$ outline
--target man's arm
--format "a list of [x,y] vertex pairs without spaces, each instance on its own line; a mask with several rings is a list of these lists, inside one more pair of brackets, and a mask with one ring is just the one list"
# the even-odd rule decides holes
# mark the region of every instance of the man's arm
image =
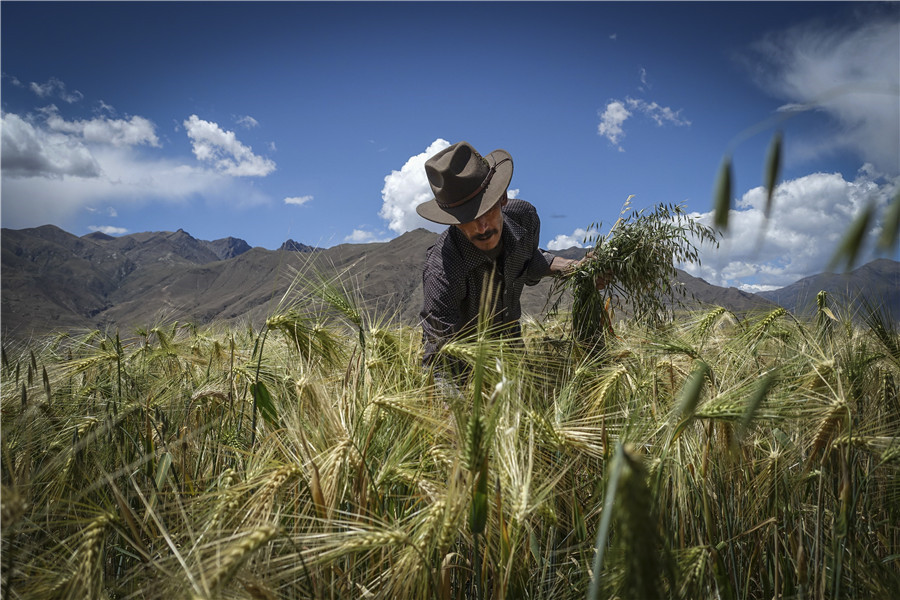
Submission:
[[461,296],[464,292],[465,286],[444,267],[443,248],[434,247],[429,249],[423,274],[423,307],[420,313],[424,348],[423,364],[426,368],[441,367],[434,363],[441,348],[457,334],[463,325],[462,321]]
[[[586,256],[578,260],[568,259],[554,255],[550,265],[550,275],[557,277],[568,277],[585,261],[589,260],[591,257],[590,251]],[[595,278],[595,285],[597,290],[602,290],[610,283],[609,276],[604,274],[598,274]]]
[[581,261],[571,259],[567,259],[559,256],[553,256],[552,262],[550,264],[550,276],[563,276],[571,273],[579,265]]

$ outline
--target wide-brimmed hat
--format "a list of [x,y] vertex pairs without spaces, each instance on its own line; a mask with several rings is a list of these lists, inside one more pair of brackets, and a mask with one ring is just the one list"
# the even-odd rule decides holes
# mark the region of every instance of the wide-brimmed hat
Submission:
[[425,219],[441,224],[454,225],[473,221],[491,209],[502,197],[510,183],[513,171],[513,163],[510,154],[501,148],[483,157],[467,142],[461,141],[439,152],[426,161],[425,169],[434,198],[416,207],[417,213]]

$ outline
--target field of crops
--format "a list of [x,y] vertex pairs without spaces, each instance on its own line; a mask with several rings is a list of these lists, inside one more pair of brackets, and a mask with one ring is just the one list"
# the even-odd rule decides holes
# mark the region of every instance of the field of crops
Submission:
[[136,333],[84,332],[2,348],[2,597],[13,598],[876,598],[900,598],[900,338],[895,321],[875,310],[849,312],[821,294],[816,318],[802,323],[783,310],[743,316],[712,306],[654,328],[621,319],[599,347],[573,340],[565,314],[547,323],[524,322],[524,346],[481,335],[449,344],[443,351],[470,364],[472,376],[456,391],[437,386],[421,368],[420,331],[369,318],[342,289],[332,287],[315,299],[299,294],[271,315],[265,328],[161,324]]

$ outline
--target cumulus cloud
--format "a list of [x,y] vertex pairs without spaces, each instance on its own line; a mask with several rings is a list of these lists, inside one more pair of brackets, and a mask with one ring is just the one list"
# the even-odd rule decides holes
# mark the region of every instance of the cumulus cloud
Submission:
[[134,116],[127,120],[121,119],[112,119],[99,117],[89,120],[81,120],[67,121],[59,114],[58,109],[54,104],[40,110],[45,115],[47,127],[52,131],[73,135],[87,142],[110,144],[114,146],[131,146],[143,144],[156,147],[160,146],[155,130],[154,124],[146,118]]
[[570,235],[561,234],[557,236],[547,244],[547,249],[552,251],[563,250],[574,247],[580,248],[584,248],[584,241],[588,231],[582,228],[578,228]]
[[861,19],[849,20],[837,27],[825,27],[815,22],[772,33],[757,42],[752,49],[753,56],[749,60],[759,86],[786,103],[781,110],[790,111],[813,109],[824,111],[836,121],[838,127],[815,140],[808,140],[804,153],[812,157],[842,147],[850,149],[882,171],[892,174],[900,173],[900,72],[900,53],[897,48],[900,37],[900,22],[895,11],[877,11]]
[[421,227],[434,231],[441,231],[447,227],[423,219],[416,213],[415,206],[433,198],[423,164],[434,154],[450,146],[449,142],[439,138],[430,144],[425,151],[409,158],[399,171],[395,170],[385,177],[385,184],[382,190],[383,205],[378,215],[387,221],[389,229],[398,234]]
[[258,126],[259,124],[257,120],[249,115],[245,115],[237,119],[237,123],[245,128],[250,129]]
[[[620,152],[624,152],[624,148],[620,143],[625,134],[623,123],[633,115],[638,114],[648,117],[659,126],[669,125],[682,126],[689,126],[692,122],[681,117],[680,111],[638,98],[626,97],[625,101],[616,99],[609,102],[604,110],[600,115],[600,122],[598,126],[598,134],[608,139]],[[646,77],[645,73],[642,73],[642,83]]]
[[109,235],[121,235],[127,233],[128,229],[120,227],[108,226],[98,226],[92,225],[87,227],[89,230],[95,232],[100,232]]
[[42,98],[58,97],[64,101],[71,104],[79,101],[83,99],[83,94],[76,90],[70,93],[67,89],[65,83],[52,76],[48,81],[42,84],[31,82],[28,88],[38,96]]
[[354,229],[352,233],[344,238],[344,242],[355,243],[367,243],[384,242],[389,241],[389,238],[384,238],[375,233],[361,229]]
[[216,170],[188,165],[178,160],[161,159],[138,153],[135,145],[122,145],[125,139],[150,145],[151,135],[128,137],[121,128],[110,127],[104,135],[92,135],[89,127],[67,125],[54,128],[34,117],[27,118],[13,113],[3,113],[0,126],[2,173],[0,193],[3,199],[3,223],[5,227],[19,228],[43,225],[50,221],[65,228],[76,216],[89,212],[97,212],[97,205],[108,205],[107,215],[114,216],[116,207],[135,202],[160,201],[182,202],[200,196],[220,202],[229,202],[236,206],[257,204],[266,200],[261,193]]
[[[2,171],[4,176],[13,178],[30,177],[57,177],[68,176],[92,178],[100,176],[101,169],[91,152],[82,142],[67,135],[36,126],[15,114],[7,113],[2,115],[2,129],[0,129],[0,156],[2,156]],[[8,208],[8,203],[4,203],[4,209]]]
[[[92,148],[90,156],[96,167],[94,176],[83,176],[79,173],[52,172],[49,168],[59,166],[42,164],[40,169],[32,169],[26,177],[8,177],[6,147],[4,145],[2,186],[3,210],[2,216],[4,227],[20,228],[37,226],[51,222],[63,227],[88,208],[103,204],[119,207],[137,202],[180,202],[202,197],[236,205],[257,203],[263,201],[259,192],[250,187],[237,184],[234,179],[211,170],[188,166],[174,160],[154,159],[136,155],[132,149],[109,146]],[[3,136],[7,135],[7,128],[4,121]],[[46,156],[47,148],[42,153],[34,156]]]
[[290,205],[294,205],[301,206],[313,200],[313,195],[304,195],[306,196],[294,197],[288,197],[284,198],[284,203]]
[[160,146],[153,123],[144,118],[135,116],[127,120],[102,118],[68,121],[63,118],[54,104],[38,110],[44,120],[43,124],[35,117],[24,118],[12,113],[2,114],[2,170],[6,177],[60,177],[65,176],[94,178],[101,176],[101,168],[96,158],[96,148],[106,145],[121,147],[140,145]]
[[191,115],[183,124],[192,143],[192,151],[199,161],[213,164],[218,171],[231,176],[265,176],[275,170],[276,166],[272,160],[255,155],[250,147],[242,144],[233,132],[221,129],[218,124],[200,119],[197,115]]
[[[887,178],[881,175],[870,165],[866,165],[851,182],[838,173],[815,173],[781,183],[775,190],[773,216],[767,223],[764,214],[766,191],[762,186],[749,190],[737,202],[729,217],[729,231],[717,251],[707,245],[701,248],[702,266],[690,265],[685,270],[716,285],[738,287],[750,291],[783,287],[805,277],[824,271],[851,221],[872,202],[876,208],[876,214],[881,215],[900,187],[900,177]],[[712,224],[712,212],[692,214],[706,225]],[[862,264],[876,257],[871,245],[863,249]],[[868,238],[874,240],[881,226],[875,222]]]
[[598,126],[598,134],[605,137],[614,145],[618,147],[619,151],[625,151],[619,144],[620,139],[624,136],[623,124],[631,115],[622,101],[614,100],[608,103],[603,113],[600,114],[600,123]]
[[51,222],[63,227],[71,227],[74,221],[90,213],[115,218],[117,207],[133,203],[154,202],[183,202],[200,198],[212,203],[226,203],[234,207],[251,206],[269,201],[265,194],[234,176],[244,174],[262,174],[274,168],[274,164],[254,156],[251,151],[211,123],[203,137],[201,122],[194,131],[198,146],[206,145],[208,156],[219,159],[211,166],[189,164],[181,159],[160,158],[151,151],[162,146],[152,122],[140,116],[114,118],[114,108],[101,102],[92,119],[68,119],[53,103],[27,114],[0,113],[0,169],[0,193],[3,199],[3,226],[12,228],[33,227]]

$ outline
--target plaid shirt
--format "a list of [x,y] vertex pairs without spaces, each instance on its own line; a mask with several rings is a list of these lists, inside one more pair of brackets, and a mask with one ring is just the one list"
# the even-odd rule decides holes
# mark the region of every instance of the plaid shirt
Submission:
[[543,276],[549,275],[553,255],[539,249],[540,221],[535,208],[524,200],[510,199],[503,208],[502,253],[495,261],[474,246],[456,226],[450,226],[428,250],[423,273],[424,306],[421,313],[425,351],[423,364],[430,366],[441,347],[455,336],[477,325],[480,303],[486,282],[493,280],[495,293],[494,324],[510,326],[508,333],[519,336],[521,311],[520,297],[525,285],[536,285]]

